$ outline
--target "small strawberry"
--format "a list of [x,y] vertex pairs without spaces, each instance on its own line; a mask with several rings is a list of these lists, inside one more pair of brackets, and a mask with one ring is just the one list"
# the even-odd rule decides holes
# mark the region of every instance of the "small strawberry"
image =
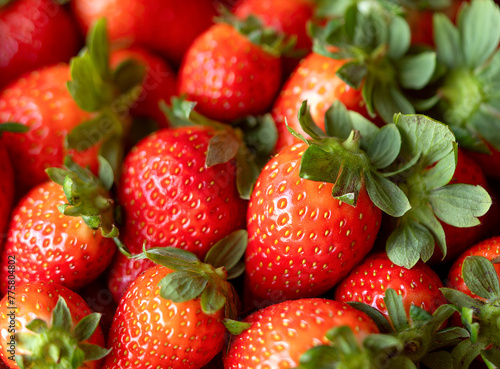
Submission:
[[[499,257],[500,257],[500,237],[493,237],[478,243],[471,247],[460,256],[451,267],[448,275],[447,286],[454,289],[462,292],[476,299],[481,299],[481,297],[473,294],[466,285],[462,274],[463,264],[465,259],[470,256],[481,256],[493,261]],[[500,277],[500,264],[494,264],[497,273]]]
[[51,177],[58,183],[46,182],[33,188],[18,204],[14,210],[5,247],[2,254],[2,269],[0,283],[0,289],[4,294],[10,284],[10,257],[16,255],[16,271],[14,280],[17,284],[40,280],[58,283],[72,289],[78,289],[98,277],[111,262],[115,249],[112,239],[106,238],[117,236],[117,230],[113,223],[113,201],[109,197],[108,191],[113,183],[112,171],[108,164],[101,162],[101,170],[102,180],[95,178],[90,171],[77,166],[69,158],[66,162],[69,171],[58,168],[49,170]]
[[0,49],[0,88],[6,86],[8,82],[12,81],[26,73],[39,68],[61,62],[68,62],[71,57],[77,54],[80,47],[80,39],[78,31],[66,9],[53,0],[16,0],[14,1],[2,1],[0,8],[0,38],[2,42]]
[[410,269],[398,266],[391,262],[385,253],[377,253],[367,258],[355,268],[349,274],[336,288],[335,297],[337,301],[347,302],[351,301],[362,302],[376,309],[388,317],[387,308],[384,301],[385,293],[388,288],[392,288],[401,296],[405,312],[409,315],[411,306],[417,306],[432,314],[440,306],[447,303],[440,290],[443,285],[437,274],[428,266],[421,261]]
[[313,298],[282,302],[265,308],[256,312],[245,318],[244,322],[251,324],[250,327],[232,339],[229,349],[224,358],[224,369],[242,369],[265,368],[273,369],[284,368],[293,368],[298,366],[300,356],[309,349],[315,346],[328,343],[327,334],[332,328],[345,326],[351,329],[359,343],[371,333],[378,333],[378,329],[372,320],[363,313],[342,303],[324,299],[316,299]]
[[264,29],[256,18],[250,17],[243,21],[227,16],[228,23],[221,22],[214,25],[197,38],[191,45],[184,58],[179,73],[179,93],[186,95],[188,99],[197,102],[197,111],[213,119],[228,122],[243,118],[248,115],[257,115],[267,112],[271,105],[280,86],[281,76],[281,68],[280,51],[286,47],[283,36],[270,29]]
[[212,24],[212,19],[216,14],[216,7],[212,0],[185,0],[181,2],[173,0],[76,0],[71,3],[74,12],[83,30],[87,32],[96,21],[102,18],[106,18],[109,24],[110,40],[116,44],[125,43],[144,46],[165,56],[174,65],[179,65],[184,54],[194,39]]
[[98,326],[100,318],[99,314],[93,314],[83,299],[77,294],[58,284],[42,282],[30,282],[9,293],[0,301],[0,313],[4,318],[0,323],[0,355],[4,361],[11,369],[45,369],[54,368],[99,369],[101,365],[101,359],[110,352],[104,348],[104,340],[101,328]]

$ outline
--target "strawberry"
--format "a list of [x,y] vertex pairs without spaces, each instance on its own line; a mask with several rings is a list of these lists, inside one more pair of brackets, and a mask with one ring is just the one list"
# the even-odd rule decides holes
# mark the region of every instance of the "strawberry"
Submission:
[[100,359],[109,352],[104,347],[104,338],[99,323],[99,314],[93,314],[83,299],[76,293],[58,284],[38,281],[25,284],[9,292],[0,302],[0,314],[5,317],[0,323],[0,330],[2,334],[0,340],[0,356],[10,368],[42,369],[51,368],[99,369],[101,365]]
[[[18,204],[14,210],[5,247],[2,254],[2,267],[0,287],[4,294],[10,284],[9,259],[16,255],[16,271],[14,280],[17,284],[40,280],[58,283],[72,289],[78,289],[98,277],[111,262],[115,249],[113,242],[107,238],[117,236],[117,231],[113,224],[113,202],[107,193],[113,182],[112,169],[101,162],[101,173],[107,172],[103,177],[103,181],[94,178],[89,170],[83,170],[67,159],[66,164],[71,171],[55,168],[49,171],[51,176],[58,183],[45,182],[32,189]],[[66,196],[70,203],[66,204]]]
[[188,99],[197,102],[197,111],[213,119],[228,122],[250,115],[256,115],[264,113],[269,109],[280,86],[281,72],[280,50],[285,47],[283,35],[278,35],[270,29],[263,29],[259,22],[256,18],[250,17],[243,21],[227,16],[228,23],[218,23],[212,26],[195,40],[186,53],[179,71],[179,93],[186,95]]
[[171,97],[176,94],[177,86],[176,77],[174,72],[170,66],[161,58],[144,49],[136,47],[114,50],[110,56],[110,64],[112,68],[116,68],[122,63],[132,59],[139,63],[146,66],[146,74],[143,81],[141,95],[136,98],[131,107],[131,114],[135,117],[147,117],[155,120],[163,127],[167,127],[168,123],[165,118],[159,107],[159,102],[162,100],[169,101]]
[[252,314],[243,320],[252,326],[232,339],[228,352],[224,358],[224,369],[266,368],[273,369],[298,367],[300,355],[308,349],[328,342],[326,335],[329,330],[335,327],[348,326],[354,333],[359,343],[369,334],[378,333],[377,325],[363,313],[352,308],[345,304],[331,300],[310,298],[283,302],[267,307]]
[[0,9],[0,38],[2,42],[0,49],[0,88],[6,86],[8,82],[12,81],[26,73],[42,67],[61,62],[68,62],[70,58],[76,54],[80,46],[80,39],[78,31],[66,9],[59,5],[54,0],[17,0],[5,5],[5,0]]
[[383,299],[388,288],[394,289],[401,296],[405,312],[409,316],[411,306],[417,306],[432,314],[439,307],[447,302],[438,288],[444,287],[437,274],[428,266],[421,261],[410,269],[398,266],[391,262],[385,253],[377,253],[367,258],[355,268],[348,275],[337,287],[335,293],[335,300],[344,302],[353,301],[362,302],[373,307],[388,317],[387,308]]
[[216,14],[216,7],[212,0],[186,0],[181,3],[175,0],[128,0],[124,1],[110,0],[77,0],[71,3],[73,10],[83,29],[86,33],[93,23],[102,18],[106,18],[109,23],[110,40],[114,43],[125,43],[144,46],[163,55],[174,65],[178,65],[187,49],[194,39],[212,24],[212,19]]
[[[500,237],[493,237],[474,245],[464,252],[454,263],[450,269],[448,274],[447,285],[449,287],[462,292],[476,299],[481,299],[481,297],[473,294],[466,286],[462,273],[463,264],[465,259],[470,256],[481,256],[491,260],[497,259],[500,255]],[[500,264],[495,264],[496,273],[500,276]]]

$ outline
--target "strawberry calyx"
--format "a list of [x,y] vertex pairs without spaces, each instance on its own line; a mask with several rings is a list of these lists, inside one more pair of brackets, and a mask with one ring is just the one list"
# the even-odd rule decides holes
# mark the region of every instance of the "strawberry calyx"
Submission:
[[224,308],[228,328],[232,334],[240,333],[240,329],[246,329],[249,325],[235,321],[238,314],[238,298],[233,286],[228,280],[239,277],[244,271],[244,262],[241,260],[245,252],[248,240],[247,230],[238,230],[230,234],[219,241],[209,250],[203,262],[199,260],[197,256],[188,251],[172,247],[162,247],[144,248],[142,253],[133,255],[129,252],[125,245],[115,238],[119,250],[126,256],[133,259],[147,259],[164,266],[174,271],[161,280],[159,284],[161,297],[176,302],[183,302],[199,298],[203,312],[211,315]]
[[498,93],[497,82],[500,77],[500,51],[496,49],[500,41],[500,30],[497,26],[500,22],[500,8],[493,0],[474,0],[469,3],[464,3],[459,12],[457,26],[453,25],[446,15],[438,13],[434,15],[433,22],[435,42],[438,61],[444,66],[445,70],[435,94],[433,102],[436,107],[441,119],[451,127],[460,145],[470,150],[485,153],[490,153],[489,145],[500,151],[500,97]]
[[112,238],[118,236],[118,229],[115,225],[115,202],[111,197],[109,192],[114,182],[114,178],[113,171],[109,163],[103,157],[99,156],[99,177],[96,177],[88,168],[83,168],[74,162],[68,155],[65,159],[65,169],[61,168],[49,168],[46,171],[52,181],[62,186],[68,203],[57,206],[59,210],[63,215],[81,217],[90,228],[95,230],[100,229],[103,236]]
[[80,368],[84,362],[98,360],[104,357],[111,351],[97,345],[84,342],[92,336],[98,326],[101,314],[93,313],[85,316],[73,327],[71,313],[63,297],[59,297],[57,304],[52,313],[51,321],[47,322],[37,318],[28,323],[26,327],[30,332],[17,333],[15,337],[19,350],[28,353],[16,356],[16,363],[22,369],[68,368],[75,369]]
[[369,114],[373,116],[378,115],[387,123],[392,123],[394,113],[413,114],[415,110],[406,91],[418,90],[427,85],[433,76],[436,68],[436,54],[432,51],[426,50],[420,51],[410,50],[411,36],[410,28],[403,16],[401,7],[388,0],[341,2],[333,7],[341,15],[333,19],[324,27],[314,26],[310,28],[315,40],[313,50],[317,53],[330,58],[345,60],[345,64],[335,72],[337,76],[354,89],[360,89]]
[[466,285],[473,293],[483,299],[475,299],[457,290],[446,288],[440,288],[444,295],[456,308],[460,313],[462,322],[469,335],[468,339],[455,347],[451,354],[456,368],[468,368],[470,364],[476,357],[481,356],[489,367],[500,367],[500,341],[498,333],[500,326],[500,282],[493,263],[485,257],[479,256],[469,256],[463,262],[462,273]]
[[66,137],[67,148],[83,151],[101,142],[100,153],[111,165],[117,178],[118,171],[121,165],[124,149],[122,143],[124,137],[131,124],[131,118],[129,112],[130,107],[140,95],[142,82],[145,75],[145,67],[132,59],[124,61],[113,70],[110,68],[109,59],[110,48],[106,28],[106,21],[101,18],[89,32],[87,38],[87,46],[75,57],[70,62],[71,80],[67,82],[67,87],[71,95],[80,108],[86,111],[94,113],[91,119],[74,128]]
[[236,176],[237,189],[242,199],[249,199],[254,185],[260,173],[262,167],[267,163],[277,141],[277,131],[275,123],[270,114],[258,117],[250,116],[235,122],[232,126],[208,118],[194,110],[196,103],[181,98],[173,97],[169,107],[164,101],[160,102],[160,107],[173,127],[200,125],[210,127],[215,130],[215,134],[211,139],[208,146],[205,165],[209,167],[235,159],[237,167]]
[[24,133],[28,131],[29,127],[23,124],[22,124],[15,122],[7,122],[3,123],[0,123],[0,138],[4,132]]

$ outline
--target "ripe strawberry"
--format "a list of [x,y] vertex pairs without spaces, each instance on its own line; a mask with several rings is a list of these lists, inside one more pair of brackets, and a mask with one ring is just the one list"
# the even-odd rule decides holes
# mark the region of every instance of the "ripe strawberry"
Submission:
[[[58,183],[46,182],[33,188],[18,204],[14,210],[5,247],[2,254],[2,267],[0,285],[2,293],[6,291],[10,282],[9,271],[9,261],[12,256],[16,256],[16,271],[14,280],[17,284],[40,280],[58,283],[72,289],[78,289],[98,277],[111,262],[115,249],[113,242],[108,238],[116,235],[116,229],[112,224],[113,202],[107,197],[106,188],[100,188],[103,184],[97,179],[92,180],[92,174],[87,170],[81,170],[77,175],[58,168],[51,171],[51,175]],[[70,169],[75,169],[74,163],[66,162]],[[108,179],[108,190],[113,181],[111,175]],[[66,204],[66,196],[71,204]]]
[[141,94],[132,102],[131,113],[134,117],[145,117],[154,119],[163,127],[167,127],[168,123],[164,115],[159,108],[159,103],[161,100],[170,101],[170,98],[176,94],[177,86],[176,77],[174,72],[170,66],[163,60],[157,56],[139,47],[132,47],[134,48],[119,49],[112,52],[110,56],[110,64],[112,68],[116,68],[122,63],[132,59],[139,63],[146,66],[146,74],[143,81]]
[[240,21],[230,18],[231,23],[219,23],[212,26],[195,40],[187,51],[179,72],[179,93],[186,95],[188,99],[197,102],[197,111],[213,119],[228,122],[243,118],[248,115],[256,115],[264,113],[269,109],[280,86],[281,74],[281,61],[279,57],[280,50],[283,46],[283,36],[269,35],[269,31],[261,29],[260,23],[254,18],[250,18],[244,21]]
[[4,141],[0,138],[0,214],[0,246],[2,245],[5,238],[5,234],[9,221],[14,199],[14,175],[13,170],[8,153],[5,147]]
[[[10,368],[52,368],[57,367],[85,369],[99,369],[101,365],[101,358],[107,354],[108,350],[104,349],[104,338],[99,323],[99,314],[93,314],[83,299],[76,293],[58,284],[38,281],[28,283],[13,290],[0,301],[0,313],[4,318],[0,323],[0,356]],[[23,363],[23,367],[15,363],[17,360]]]
[[65,8],[59,5],[54,0],[17,0],[0,8],[0,38],[2,42],[0,49],[0,88],[5,87],[7,83],[16,79],[27,72],[46,66],[60,62],[68,62],[71,57],[75,55],[80,47],[80,40],[78,32]]
[[387,308],[383,299],[388,288],[392,288],[401,296],[405,312],[409,316],[411,306],[414,305],[423,309],[432,314],[440,306],[447,303],[439,288],[444,287],[437,274],[428,266],[421,261],[410,269],[398,266],[391,262],[385,253],[377,253],[367,258],[355,268],[348,275],[337,287],[335,293],[335,300],[344,302],[353,301],[362,302],[375,308],[388,317]]
[[[462,292],[476,299],[481,299],[480,297],[472,293],[466,285],[463,276],[462,268],[465,259],[470,256],[481,256],[486,258],[489,260],[494,260],[500,256],[500,237],[493,237],[478,243],[471,247],[460,256],[451,267],[448,275],[447,284],[449,287]],[[500,264],[495,264],[496,273],[500,276]]]
[[224,369],[267,368],[271,369],[286,368],[293,368],[298,366],[300,356],[311,347],[329,343],[326,337],[327,332],[334,327],[347,326],[353,331],[358,342],[362,342],[365,337],[373,333],[378,333],[378,329],[372,320],[363,313],[342,303],[324,299],[303,299],[292,301],[286,301],[260,310],[245,318],[243,322],[248,322],[252,326],[232,339],[228,352],[224,358]]
[[216,8],[212,0],[186,0],[182,2],[175,0],[127,0],[123,1],[111,0],[75,0],[72,4],[73,10],[78,19],[83,30],[87,32],[91,25],[99,19],[106,18],[109,24],[110,39],[114,43],[121,43],[125,42],[143,46],[162,54],[174,65],[178,65],[192,41],[212,24],[212,19],[216,14]]
[[159,130],[143,140],[131,150],[125,160],[119,188],[119,198],[125,214],[124,237],[130,250],[135,253],[140,252],[144,243],[146,247],[159,246],[172,246],[190,251],[202,258],[214,243],[243,225],[246,203],[239,196],[236,184],[236,165],[233,159],[225,160],[210,167],[206,165],[209,142],[218,132],[212,127],[194,126]]

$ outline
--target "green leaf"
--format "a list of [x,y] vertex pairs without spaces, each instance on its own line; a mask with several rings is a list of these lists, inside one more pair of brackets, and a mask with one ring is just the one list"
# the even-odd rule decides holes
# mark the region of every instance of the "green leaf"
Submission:
[[486,190],[480,186],[476,186],[465,184],[453,184],[434,189],[429,194],[429,201],[436,216],[441,220],[446,223],[456,227],[472,227],[480,224],[478,217],[483,216],[489,209],[492,203],[491,198]]
[[451,21],[448,16],[442,13],[434,13],[433,19],[434,39],[436,46],[437,59],[450,68],[454,68],[462,63],[463,58],[460,41],[460,34]]
[[365,174],[366,188],[371,201],[384,212],[389,215],[395,217],[400,217],[410,210],[411,206],[408,199],[403,191],[395,184],[378,173],[373,170]]
[[407,221],[396,229],[388,238],[386,247],[388,256],[391,261],[400,266],[410,269],[421,259],[425,261],[429,260],[433,253],[434,249],[434,238],[428,229],[419,223],[412,221]]
[[376,309],[371,306],[364,303],[353,301],[351,301],[346,303],[354,308],[363,312],[371,318],[375,323],[379,329],[381,333],[394,333],[394,330],[391,325],[388,321],[386,317],[380,311]]
[[[372,74],[368,74],[363,85],[362,92],[363,101],[365,101],[367,111],[370,116],[376,116],[374,102],[375,86],[379,83],[376,79]],[[389,121],[385,123],[390,123]]]
[[84,341],[90,338],[97,328],[102,314],[93,313],[86,316],[79,321],[75,328],[73,332],[74,337],[78,340],[78,342]]
[[66,138],[66,143],[68,148],[78,150],[76,151],[81,152],[89,149],[106,138],[113,130],[112,123],[109,122],[105,116],[100,115],[95,118],[85,121],[73,128],[68,134]]
[[103,186],[103,188],[109,191],[113,185],[114,181],[114,175],[113,170],[111,166],[108,161],[101,156],[98,156],[99,164],[99,178]]
[[429,321],[432,319],[432,315],[427,311],[426,310],[414,305],[411,305],[410,307],[409,316],[410,314],[410,319],[414,322],[418,321],[420,322],[424,322],[424,323]]
[[465,329],[461,327],[451,327],[438,331],[434,336],[434,340],[437,344],[433,345],[433,347],[438,346],[440,347],[453,346],[466,339],[469,337],[469,332]]
[[26,324],[26,328],[35,333],[39,334],[43,332],[44,331],[48,330],[48,327],[46,322],[42,320],[37,318],[38,319],[33,319],[33,320]]
[[231,159],[235,158],[242,143],[234,134],[231,130],[224,130],[222,131],[217,131],[214,136],[210,139],[207,151],[206,162],[206,166],[210,167],[215,165],[229,162]]
[[436,54],[431,51],[405,57],[398,61],[397,65],[398,67],[398,78],[402,87],[406,88],[419,90],[426,86],[429,82],[434,73],[436,65]]
[[481,357],[485,360],[489,361],[494,366],[489,366],[489,368],[496,368],[500,367],[500,349],[497,347],[493,347],[486,350],[482,350],[481,353]]
[[239,262],[234,266],[234,267],[227,271],[227,275],[226,279],[229,280],[235,279],[242,275],[243,275],[244,272],[246,267],[244,260],[243,260]]
[[455,172],[457,163],[457,145],[453,142],[454,150],[450,151],[446,156],[441,159],[433,166],[429,169],[424,171],[422,177],[425,183],[426,188],[429,190],[437,188],[444,186],[450,182]]
[[439,288],[447,300],[452,304],[459,308],[467,308],[477,310],[481,308],[485,304],[481,301],[473,298],[469,296],[464,293],[454,289],[448,288]]
[[109,64],[109,47],[106,28],[106,19],[101,17],[90,30],[87,36],[87,43],[92,60],[93,65],[99,75],[104,77],[110,75]]
[[392,324],[396,332],[400,332],[408,328],[409,324],[408,320],[403,303],[402,296],[398,295],[396,291],[391,288],[388,288],[385,293],[384,302],[387,308],[388,313]]
[[451,354],[454,362],[453,369],[468,369],[476,357],[477,358],[480,354],[481,350],[483,349],[480,345],[472,343],[470,340],[465,340],[461,342],[453,349]]
[[300,365],[297,369],[327,369],[336,368],[339,361],[340,361],[341,357],[337,349],[329,346],[323,345],[319,345],[311,348],[301,355],[299,361]]
[[203,292],[201,296],[201,306],[204,313],[210,314],[214,314],[218,311],[223,308],[226,302],[226,298],[216,286],[209,285]]
[[199,259],[192,253],[182,249],[171,247],[153,247],[143,252],[146,257],[151,260],[158,264],[162,265],[174,270],[181,270],[190,269],[197,265],[201,264],[200,263]]
[[24,133],[28,132],[30,128],[27,126],[23,124],[15,122],[6,122],[4,123],[0,123],[0,138],[2,134],[2,133],[6,132],[19,133]]
[[250,328],[252,325],[251,323],[243,322],[230,319],[225,319],[224,318],[223,323],[227,330],[233,335],[238,335],[242,333],[246,330]]
[[367,154],[373,166],[378,169],[385,168],[394,162],[394,160],[398,157],[401,147],[401,137],[398,128],[393,124],[388,124],[381,128],[373,139],[367,151]]
[[94,83],[95,78],[94,73],[96,72],[92,63],[92,58],[87,50],[83,50],[85,51],[77,57],[73,58],[70,62],[71,80],[67,82],[67,87],[71,95],[80,108],[89,112],[95,112],[102,108],[104,103]]
[[[85,353],[78,347],[76,347],[72,353],[73,354],[71,358],[71,369],[77,369],[81,367],[84,361],[84,359]],[[53,358],[54,363],[59,363],[61,359],[57,359]]]
[[52,313],[52,327],[54,327],[69,332],[72,326],[72,321],[70,312],[68,307],[63,297],[60,296],[56,305]]
[[467,6],[463,7],[458,20],[458,26],[463,47],[464,59],[465,65],[469,68],[473,69],[483,64],[492,54],[497,48],[500,41],[500,27],[497,26],[500,24],[500,10],[496,4],[492,1],[474,0]]
[[473,293],[488,300],[494,300],[500,298],[500,288],[499,277],[493,264],[487,258],[480,256],[469,256],[464,260],[462,268],[462,275],[467,286],[471,291]]
[[84,354],[84,362],[99,360],[103,358],[108,355],[111,351],[113,349],[108,349],[101,347],[97,345],[85,343],[81,343],[78,345]]
[[236,266],[245,253],[248,241],[248,234],[246,230],[238,230],[233,232],[216,243],[208,252],[205,258],[205,263],[211,264],[215,268],[224,267],[229,270]]
[[262,116],[247,116],[241,121],[234,124],[244,132],[243,140],[248,148],[249,153],[254,157],[254,160],[258,166],[263,167],[268,161],[273,152],[277,142],[278,137],[278,133],[275,122],[271,114],[266,114]]
[[355,89],[359,89],[362,83],[368,72],[366,65],[364,63],[354,62],[348,62],[344,64],[337,70],[336,75],[350,86]]
[[500,151],[500,118],[497,111],[490,111],[486,106],[482,106],[475,111],[468,121],[469,125],[473,127],[477,132],[482,139],[487,141],[495,148]]
[[260,170],[254,160],[255,158],[249,150],[245,148],[241,148],[236,155],[237,169],[236,178],[236,182],[239,195],[241,199],[249,200],[255,184],[260,174]]
[[62,186],[64,183],[67,174],[67,170],[61,168],[57,168],[53,167],[55,168],[48,168],[47,167],[46,172],[51,180],[56,183]]
[[189,301],[194,299],[201,295],[208,283],[207,278],[200,274],[191,271],[183,270],[170,273],[161,280],[158,284],[160,288],[160,296],[164,299],[170,300],[177,303]]
[[122,93],[128,93],[132,91],[136,88],[142,88],[142,84],[144,80],[146,73],[146,67],[138,61],[131,59],[127,59],[119,64],[114,70],[112,78],[115,84],[119,88]]
[[387,56],[392,59],[398,59],[402,57],[408,50],[410,46],[411,38],[411,31],[409,26],[407,22],[403,17],[395,16],[392,20],[389,26],[389,38],[388,42],[389,48],[387,52]]
[[363,346],[378,355],[382,355],[390,353],[395,356],[403,351],[403,346],[401,340],[397,336],[381,334],[371,334],[367,336],[363,342]]
[[305,99],[302,103],[298,113],[297,117],[304,132],[314,139],[318,140],[325,135],[323,131],[319,128],[313,120],[310,112],[310,108]]
[[408,114],[414,114],[415,110],[411,104],[395,86],[389,86],[382,84],[378,84],[374,87],[373,98],[374,108],[380,117],[387,123],[393,122],[394,115],[399,113]]
[[409,216],[413,217],[414,220],[419,222],[423,226],[431,233],[444,258],[447,254],[447,250],[446,237],[442,224],[438,220],[435,215],[431,207],[427,206],[421,206],[417,208],[414,208]]

